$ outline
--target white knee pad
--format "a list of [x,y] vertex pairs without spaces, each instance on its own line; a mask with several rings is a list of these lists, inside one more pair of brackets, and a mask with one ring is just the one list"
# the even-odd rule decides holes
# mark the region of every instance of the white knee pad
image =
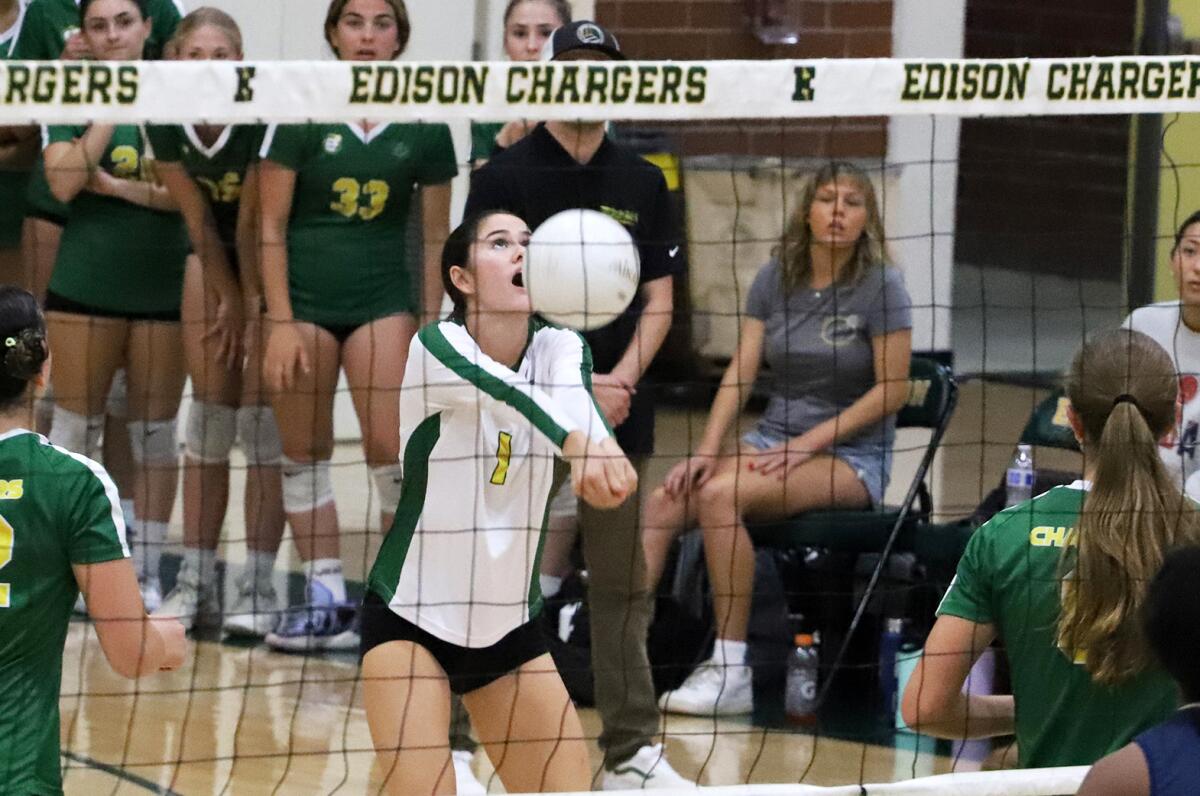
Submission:
[[375,481],[380,503],[380,511],[386,514],[395,514],[401,496],[403,483],[402,476],[402,466],[399,462],[395,464],[370,468]]
[[234,443],[236,434],[236,409],[219,404],[197,401],[192,404],[189,411],[185,436],[187,453],[190,458],[206,464],[219,464],[228,462],[230,451]]
[[105,422],[104,415],[86,416],[67,410],[56,404],[53,408],[53,415],[51,431],[49,438],[52,443],[73,452],[80,453],[94,460],[99,457]]
[[121,369],[115,372],[111,384],[109,394],[106,400],[106,414],[115,417],[125,418],[129,416],[128,403],[128,391],[126,369]]
[[268,466],[279,465],[282,459],[282,446],[278,428],[272,408],[265,406],[246,406],[238,409],[236,415],[237,429],[248,466]]
[[302,513],[332,503],[334,498],[331,480],[330,465],[328,461],[308,462],[299,462],[283,456],[281,466],[284,510],[289,513]]
[[178,457],[178,448],[176,438],[176,418],[167,420],[151,421],[132,421],[127,424],[130,437],[131,450],[134,462],[138,464],[164,465],[177,463]]

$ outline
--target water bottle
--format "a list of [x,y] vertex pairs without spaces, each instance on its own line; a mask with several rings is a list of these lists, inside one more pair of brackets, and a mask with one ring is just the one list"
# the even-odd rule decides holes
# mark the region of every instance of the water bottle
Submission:
[[816,723],[816,714],[818,687],[818,651],[812,634],[796,634],[794,638],[795,646],[788,660],[785,696],[785,711],[789,722],[799,725],[812,725]]
[[1007,471],[1006,478],[1006,508],[1022,503],[1032,497],[1036,474],[1034,467],[1032,455],[1032,446],[1028,444],[1018,444],[1017,452]]
[[885,716],[890,724],[895,713],[898,693],[898,683],[896,661],[903,639],[904,623],[903,618],[886,618],[884,624],[884,629],[881,634],[879,647],[878,670],[879,691]]

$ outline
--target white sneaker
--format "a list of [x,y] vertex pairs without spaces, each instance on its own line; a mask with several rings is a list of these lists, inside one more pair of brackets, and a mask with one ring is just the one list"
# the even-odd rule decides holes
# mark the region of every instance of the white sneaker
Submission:
[[263,638],[276,627],[278,620],[278,604],[276,592],[273,587],[256,588],[249,577],[238,581],[238,592],[231,608],[226,613],[223,625],[224,633],[229,636],[255,638]]
[[472,764],[474,756],[472,752],[464,750],[452,750],[451,754],[456,781],[456,792],[458,796],[477,796],[488,793],[485,787],[476,777],[472,768]]
[[197,627],[214,627],[219,624],[220,610],[218,597],[212,584],[201,585],[197,576],[185,568],[180,571],[175,587],[165,598],[161,599],[161,605],[152,612],[160,615],[176,617],[184,626],[187,631]]
[[724,665],[712,659],[698,666],[678,689],[664,693],[659,700],[659,706],[664,712],[703,716],[725,716],[751,714],[753,707],[751,668],[745,665]]
[[611,770],[605,770],[601,782],[601,790],[620,790],[679,788],[697,787],[695,783],[683,777],[674,770],[666,759],[662,744],[642,746],[631,758],[618,764]]
[[143,577],[139,579],[139,587],[142,597],[145,609],[149,613],[153,613],[158,610],[161,605],[163,600],[160,581],[158,577]]

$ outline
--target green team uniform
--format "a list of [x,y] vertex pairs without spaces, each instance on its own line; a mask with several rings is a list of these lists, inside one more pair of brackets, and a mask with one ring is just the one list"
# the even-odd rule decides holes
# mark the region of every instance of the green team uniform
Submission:
[[130,557],[116,486],[97,463],[51,444],[42,436],[19,428],[0,436],[0,731],[0,794],[62,794],[60,767],[60,729],[59,698],[63,651],[70,615],[79,590],[71,565],[100,563]]
[[1037,498],[1001,512],[974,534],[959,564],[958,571],[937,613],[995,626],[1004,643],[1010,666],[1016,705],[1016,733],[1021,767],[1089,765],[1131,741],[1134,736],[1168,717],[1177,708],[1177,691],[1170,677],[1158,670],[1148,670],[1115,687],[1095,684],[1082,664],[1074,662],[1080,655],[1066,653],[1056,645],[1056,630],[1060,609],[1060,557],[1065,545],[1070,545],[1085,496],[1086,483],[1054,488]]
[[[31,0],[12,52],[12,58],[20,60],[58,60],[67,42],[81,27],[79,4],[76,0]],[[143,57],[149,60],[162,58],[163,50],[185,13],[181,0],[147,0],[147,12],[151,20],[151,32],[143,50]],[[43,160],[39,157],[29,183],[27,199],[30,214],[64,225],[70,209],[52,195],[45,177]]]
[[419,280],[411,272],[420,268],[420,253],[406,253],[406,225],[415,186],[445,183],[457,174],[457,163],[448,127],[443,124],[380,124],[364,135],[357,126],[344,124],[271,125],[263,145],[262,157],[297,172],[287,237],[289,289],[295,318],[325,326],[357,326],[388,315],[417,311]]
[[[0,249],[20,246],[22,224],[25,211],[25,199],[29,177],[29,171],[7,168],[0,168]],[[11,58],[11,51],[23,21],[25,6],[24,0],[19,0],[18,16],[14,25],[8,30],[0,33],[0,61]]]
[[[68,299],[114,313],[171,313],[180,310],[184,264],[189,247],[183,220],[178,213],[157,211],[84,190],[71,202],[71,216],[65,228],[49,288],[51,292]],[[137,126],[117,125],[99,167],[118,178],[137,181],[144,179],[146,144]],[[69,142],[84,134],[86,126],[51,126],[46,134],[50,143]]]
[[249,125],[227,126],[211,147],[206,146],[191,125],[147,126],[147,131],[156,159],[161,162],[180,163],[192,178],[203,195],[209,200],[221,241],[232,258],[230,264],[237,268],[235,242],[241,193],[248,169],[257,161],[265,130],[265,125]]
[[470,161],[474,163],[490,159],[497,146],[495,139],[505,124],[501,122],[480,122],[472,121],[470,126],[471,146]]

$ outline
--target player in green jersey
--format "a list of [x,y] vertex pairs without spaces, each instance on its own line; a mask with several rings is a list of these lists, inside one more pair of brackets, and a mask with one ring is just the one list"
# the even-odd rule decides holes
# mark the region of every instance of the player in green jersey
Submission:
[[[21,233],[25,207],[25,198],[30,170],[38,152],[37,127],[22,127],[0,127],[0,284],[17,284],[32,288],[31,275],[27,273],[21,255]],[[8,59],[22,23],[27,0],[0,0],[0,60]]]
[[[425,326],[414,341],[404,381],[402,438],[407,475],[399,512],[372,569],[362,615],[363,689],[372,738],[389,793],[455,793],[446,738],[452,693],[461,696],[508,792],[587,790],[591,779],[581,725],[535,621],[542,604],[537,589],[537,568],[556,456],[569,461],[574,494],[597,508],[617,507],[635,491],[638,475],[611,434],[591,393],[591,355],[580,334],[534,320],[522,278],[529,230],[523,220],[504,211],[489,211],[466,221],[447,239],[441,259],[441,278],[455,306],[450,319]],[[500,440],[495,459],[478,457],[478,439]]]
[[[180,305],[187,237],[177,204],[164,187],[153,182],[143,133],[137,126],[94,124],[85,127],[51,126],[44,158],[52,191],[72,206],[46,299],[51,339],[60,352],[60,367],[56,373],[52,439],[67,448],[87,453],[95,450],[110,387],[117,369],[125,367],[129,384],[129,440],[133,453],[136,515],[131,525],[146,595],[158,595],[158,564],[175,496],[178,466],[174,428],[185,376],[180,327]],[[84,36],[94,56],[113,61],[138,59],[151,29],[143,0],[82,0],[80,8]]]
[[[257,161],[263,135],[262,126],[148,126],[147,130],[155,151],[158,176],[180,204],[195,256],[189,257],[182,304],[183,342],[194,393],[186,430],[187,451],[183,499],[184,539],[183,561],[174,591],[165,598],[162,610],[191,626],[192,620],[210,624],[220,613],[215,574],[216,551],[228,501],[230,476],[229,454],[238,435],[247,460],[245,503],[248,557],[247,568],[238,581],[237,600],[225,614],[223,628],[230,634],[262,637],[274,626],[276,598],[271,579],[284,525],[280,470],[281,444],[273,413],[265,403],[260,384],[261,291],[256,265]],[[234,19],[219,9],[203,7],[184,17],[168,47],[168,56],[185,60],[242,60],[242,34]]]
[[43,437],[30,431],[34,393],[44,386],[50,368],[45,323],[34,297],[22,288],[0,286],[0,739],[0,792],[18,794],[61,794],[59,700],[63,652],[72,604],[82,590],[104,654],[117,673],[132,678],[179,667],[185,658],[186,643],[182,626],[173,619],[148,619],[143,607],[125,536],[125,526],[114,485],[102,467],[86,457],[52,445]]
[[[503,17],[503,48],[509,60],[516,62],[539,61],[545,42],[554,30],[572,21],[572,10],[567,0],[508,0]],[[534,123],[521,120],[506,123],[473,121],[470,126],[471,138],[470,160],[473,167],[480,167],[497,152],[512,146],[535,127]]]
[[[1175,709],[1178,695],[1171,679],[1154,665],[1138,617],[1149,583],[1170,549],[1200,542],[1200,515],[1167,472],[1157,452],[1157,442],[1175,427],[1177,384],[1172,359],[1150,336],[1122,329],[1096,336],[1077,353],[1067,378],[1068,418],[1084,453],[1084,478],[999,513],[974,534],[938,612],[939,616],[902,700],[905,722],[924,733],[957,739],[1016,734],[1020,764],[1027,767],[1089,765],[1168,716]],[[963,695],[961,689],[975,660],[996,637],[1002,638],[1012,674],[1013,696]]]
[[[283,442],[283,500],[300,556],[307,564],[309,605],[288,613],[266,640],[274,647],[293,650],[353,648],[358,642],[346,600],[329,463],[333,446],[333,402],[340,368],[344,368],[362,431],[365,457],[377,486],[384,526],[389,526],[399,498],[399,394],[408,346],[421,314],[434,318],[442,299],[437,246],[448,234],[449,184],[458,166],[445,124],[383,124],[360,119],[350,123],[274,126],[268,129],[260,171],[261,237],[260,258],[269,323],[264,371]],[[395,59],[404,50],[411,30],[403,0],[332,0],[324,29],[331,48],[343,60],[370,61]],[[422,252],[405,252],[406,221],[414,194],[422,201],[425,279],[421,283]]]

